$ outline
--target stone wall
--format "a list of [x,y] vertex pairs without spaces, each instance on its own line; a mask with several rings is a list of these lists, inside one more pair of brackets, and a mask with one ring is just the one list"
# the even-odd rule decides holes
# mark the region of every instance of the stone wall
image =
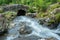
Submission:
[[29,7],[25,5],[15,4],[10,4],[12,5],[8,5],[2,6],[3,11],[17,11],[21,9],[27,11]]

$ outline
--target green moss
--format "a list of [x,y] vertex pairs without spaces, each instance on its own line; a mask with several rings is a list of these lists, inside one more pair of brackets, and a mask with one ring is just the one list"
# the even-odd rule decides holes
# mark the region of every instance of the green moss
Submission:
[[60,22],[60,13],[58,13],[55,15],[55,19],[56,20],[52,19],[48,22],[48,25],[52,25],[51,24]]
[[52,11],[56,8],[60,8],[60,4],[57,3],[52,5],[48,8],[50,9],[46,11],[50,12]]
[[42,18],[47,16],[47,14],[42,12],[38,14],[37,13],[37,17],[41,17]]
[[43,13],[45,12],[41,12],[38,14],[37,15],[38,18],[50,18],[50,21],[46,23],[48,24],[46,25],[51,25],[51,24],[60,22],[60,13],[58,13],[58,12],[54,14],[50,14],[54,9],[59,8],[60,8],[60,4],[55,4],[51,5],[51,6],[48,10],[47,8],[47,12]]
[[5,14],[4,15],[6,19],[11,21],[13,19],[16,17],[16,12],[8,11],[3,13]]
[[33,13],[37,12],[37,11],[36,7],[29,7],[28,13],[29,12]]
[[60,22],[60,13],[58,13],[55,15],[56,21]]
[[50,25],[56,21],[52,19],[52,21],[51,19],[48,23],[48,25]]
[[50,20],[49,23],[54,23],[56,21],[54,20]]
[[3,13],[4,12],[2,8],[0,8],[0,13]]

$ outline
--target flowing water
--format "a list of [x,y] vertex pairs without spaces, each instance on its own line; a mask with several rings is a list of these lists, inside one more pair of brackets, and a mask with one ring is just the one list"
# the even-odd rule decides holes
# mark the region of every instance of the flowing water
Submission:
[[[20,17],[16,17],[13,21],[11,25],[13,24],[14,25],[10,27],[13,27],[9,30],[8,31],[8,35],[6,36],[4,40],[13,40],[18,37],[25,38],[23,37],[28,37],[34,35],[41,38],[51,38],[52,37],[57,39],[55,40],[60,40],[60,36],[57,34],[60,34],[60,33],[59,29],[54,30],[50,30],[50,29],[39,24],[37,20],[36,19],[24,16],[18,16]],[[27,25],[27,27],[31,27],[30,28],[26,29],[29,30],[31,28],[31,31],[32,30],[30,34],[27,34],[23,35],[19,33],[19,31],[22,25]],[[58,26],[58,28],[59,28],[59,27]],[[33,39],[32,38],[32,40],[33,40]]]

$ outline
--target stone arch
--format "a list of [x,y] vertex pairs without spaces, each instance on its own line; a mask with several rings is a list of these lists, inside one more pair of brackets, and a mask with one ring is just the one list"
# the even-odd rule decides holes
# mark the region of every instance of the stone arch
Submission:
[[18,9],[17,16],[24,16],[26,13],[26,11],[21,9],[19,11]]

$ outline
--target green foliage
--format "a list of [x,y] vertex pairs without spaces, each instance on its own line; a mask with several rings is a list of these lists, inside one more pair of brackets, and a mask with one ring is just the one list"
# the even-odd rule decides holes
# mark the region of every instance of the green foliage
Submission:
[[[10,3],[14,4],[18,4],[27,5],[31,7],[37,7],[35,8],[39,11],[38,12],[42,11],[45,12],[47,8],[50,4],[55,3],[58,1],[56,0],[19,0],[15,1],[17,0],[12,0],[12,2]],[[34,10],[30,8],[31,10],[30,11]]]
[[60,22],[60,13],[58,13],[55,15],[56,21]]
[[60,0],[56,0],[59,2],[60,2]]
[[12,20],[16,17],[16,12],[8,11],[6,12],[4,12],[4,16],[7,20],[11,21]]
[[[37,15],[38,18],[51,18],[53,16],[50,14],[48,14],[56,8],[59,8],[60,6],[60,4],[56,4],[54,3],[60,2],[60,0],[0,0],[0,5],[11,4],[17,4],[28,5],[29,7],[29,8],[28,12],[32,12],[31,13],[35,12],[39,13]],[[9,20],[13,20],[11,19],[15,18],[16,14],[17,13],[9,11],[4,13],[2,14],[4,14],[6,19]],[[56,13],[58,14],[54,15],[56,20],[51,19],[48,23],[48,25],[49,25],[55,22],[55,21],[60,22],[60,13]],[[4,12],[2,11],[4,10],[0,9],[0,13]],[[52,3],[53,5],[50,7],[49,7]],[[47,9],[48,9],[48,10],[47,11]],[[47,13],[46,14],[46,12],[47,12]]]
[[49,8],[48,12],[50,12],[54,10],[56,8],[60,8],[60,4],[56,3],[56,4],[51,5]]
[[0,5],[8,4],[13,1],[11,0],[0,0]]
[[57,3],[57,0],[51,0],[52,3]]
[[43,18],[47,16],[49,14],[47,14],[43,12],[42,12],[38,14],[37,15],[38,18]]
[[53,24],[54,22],[55,24],[55,19],[54,21],[53,19],[49,21],[48,24],[49,25]]
[[28,12],[34,13],[38,11],[37,10],[36,7],[32,7],[30,8],[29,8]]

